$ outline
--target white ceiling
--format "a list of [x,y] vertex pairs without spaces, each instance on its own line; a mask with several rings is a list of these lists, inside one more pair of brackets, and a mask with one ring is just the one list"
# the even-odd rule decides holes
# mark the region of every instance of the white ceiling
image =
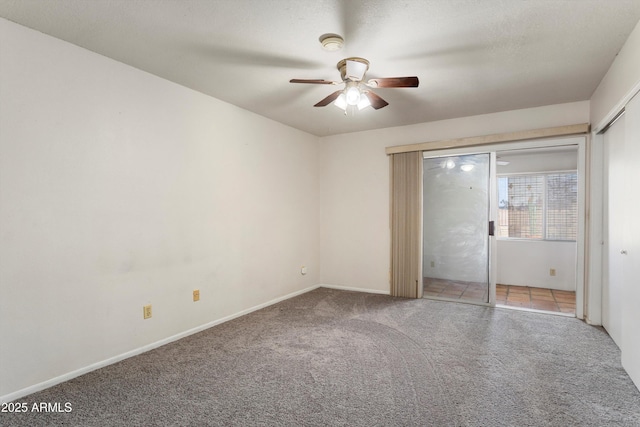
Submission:
[[[325,0],[0,0],[0,16],[8,19],[307,132],[320,136],[589,99],[640,17],[640,0]],[[339,80],[336,62],[348,56],[365,57],[372,63],[366,78],[417,75],[420,80],[420,88],[376,89],[391,105],[379,110],[367,109],[347,117],[336,107],[313,108],[314,104],[337,89],[333,86],[289,84],[291,78]],[[345,37],[345,46],[340,52],[325,52],[317,39],[324,33],[336,33]]]

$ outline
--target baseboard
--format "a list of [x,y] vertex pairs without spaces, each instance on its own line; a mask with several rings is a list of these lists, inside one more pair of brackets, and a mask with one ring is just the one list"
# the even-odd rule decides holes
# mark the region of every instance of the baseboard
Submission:
[[339,285],[321,284],[317,287],[320,287],[339,290],[352,291],[377,294],[390,295],[390,290],[382,290],[352,287],[345,286]]
[[321,285],[315,285],[271,300],[253,307],[243,310],[239,312],[213,321],[166,338],[144,346],[73,371],[8,394],[0,396],[0,403],[10,402],[23,397],[54,386],[93,371],[116,363],[131,357],[135,356],[162,346],[210,328],[258,310],[316,289]]

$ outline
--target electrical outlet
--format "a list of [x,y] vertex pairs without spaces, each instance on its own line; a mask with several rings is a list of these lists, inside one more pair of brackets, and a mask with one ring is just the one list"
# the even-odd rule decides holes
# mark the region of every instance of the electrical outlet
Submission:
[[300,272],[301,270],[301,274],[303,275],[306,275],[307,273],[307,268],[306,266],[302,266]]
[[146,319],[151,318],[152,316],[152,305],[150,304],[148,305],[143,306],[143,318]]
[[193,290],[193,301],[195,302],[200,300],[200,294],[199,290],[195,289],[197,290]]
[[431,268],[435,268],[435,263],[436,262],[432,261],[430,263]]
[[556,269],[552,268],[551,268],[549,272],[550,276],[556,276]]

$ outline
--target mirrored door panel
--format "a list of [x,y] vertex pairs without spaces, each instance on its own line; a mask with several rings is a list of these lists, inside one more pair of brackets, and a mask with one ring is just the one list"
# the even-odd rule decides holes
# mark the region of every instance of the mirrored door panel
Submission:
[[481,303],[489,303],[489,228],[490,174],[491,154],[479,154],[424,158],[423,170],[423,297]]

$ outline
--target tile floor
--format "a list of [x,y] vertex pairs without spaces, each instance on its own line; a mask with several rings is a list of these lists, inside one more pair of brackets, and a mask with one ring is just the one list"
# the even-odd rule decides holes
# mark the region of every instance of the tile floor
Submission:
[[571,314],[575,314],[576,305],[575,292],[522,286],[502,285],[498,284],[496,287],[496,304],[499,305],[526,308]]
[[[575,292],[520,286],[497,284],[496,289],[496,305],[508,307],[515,307],[570,314],[575,314]],[[487,302],[486,284],[445,280],[446,279],[424,278],[423,286],[424,296],[451,299],[479,302]]]

